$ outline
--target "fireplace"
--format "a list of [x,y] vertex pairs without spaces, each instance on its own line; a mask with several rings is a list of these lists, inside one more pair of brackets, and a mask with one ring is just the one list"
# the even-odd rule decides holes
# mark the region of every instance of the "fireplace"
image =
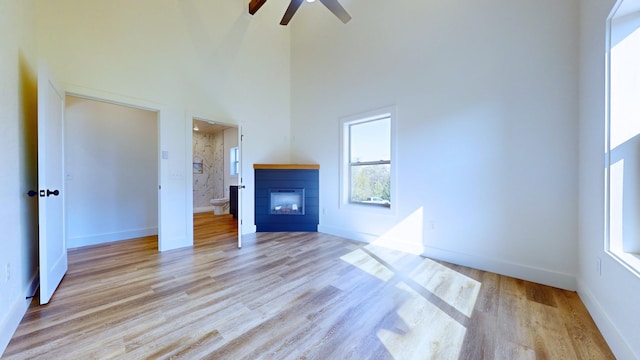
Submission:
[[255,164],[255,216],[256,232],[290,232],[295,231],[316,232],[319,221],[319,165],[301,165]]
[[304,215],[305,211],[304,196],[305,192],[303,187],[296,189],[270,189],[270,215],[283,215],[287,216],[294,215]]

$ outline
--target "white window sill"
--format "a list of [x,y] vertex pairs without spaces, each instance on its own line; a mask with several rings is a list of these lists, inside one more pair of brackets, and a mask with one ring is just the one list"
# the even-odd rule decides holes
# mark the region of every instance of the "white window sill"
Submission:
[[606,252],[626,268],[638,277],[640,278],[640,255],[631,253],[608,251]]
[[365,213],[381,215],[388,215],[395,216],[396,212],[396,205],[387,206],[376,204],[370,204],[354,202],[343,202],[340,207],[348,211],[358,212]]

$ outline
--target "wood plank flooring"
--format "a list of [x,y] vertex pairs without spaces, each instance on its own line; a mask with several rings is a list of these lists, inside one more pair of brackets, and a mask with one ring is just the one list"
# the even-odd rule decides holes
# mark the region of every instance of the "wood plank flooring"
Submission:
[[7,359],[164,359],[168,358],[205,359],[614,359],[612,354],[576,293],[363,244],[320,233],[263,233],[244,237],[243,249],[236,249],[235,222],[230,216],[216,216],[206,213],[195,216],[195,247],[157,253],[157,238],[151,237],[69,250],[69,271],[49,305],[41,306],[34,300],[4,354]]

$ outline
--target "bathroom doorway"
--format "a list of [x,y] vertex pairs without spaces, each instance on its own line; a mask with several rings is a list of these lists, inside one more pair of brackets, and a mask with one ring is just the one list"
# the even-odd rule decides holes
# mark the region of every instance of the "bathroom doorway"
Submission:
[[241,246],[239,212],[240,202],[238,189],[241,185],[241,172],[240,151],[241,136],[239,126],[195,117],[192,120],[192,162],[193,166],[192,177],[192,182],[194,225],[194,244],[203,238],[202,232],[228,235],[224,239],[237,238],[239,247]]

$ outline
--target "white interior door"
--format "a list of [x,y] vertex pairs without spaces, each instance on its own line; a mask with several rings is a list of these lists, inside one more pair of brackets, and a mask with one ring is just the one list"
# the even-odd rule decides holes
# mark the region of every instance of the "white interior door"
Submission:
[[53,77],[46,65],[41,65],[38,74],[38,158],[39,220],[39,265],[40,287],[40,304],[47,304],[68,269],[65,230],[64,203],[63,155],[63,131],[64,93]]
[[239,160],[238,171],[238,188],[237,211],[237,221],[238,227],[237,231],[238,241],[238,248],[242,248],[242,233],[243,211],[242,202],[244,186],[242,166],[243,162],[243,140],[242,127],[240,124],[238,127],[238,156]]

